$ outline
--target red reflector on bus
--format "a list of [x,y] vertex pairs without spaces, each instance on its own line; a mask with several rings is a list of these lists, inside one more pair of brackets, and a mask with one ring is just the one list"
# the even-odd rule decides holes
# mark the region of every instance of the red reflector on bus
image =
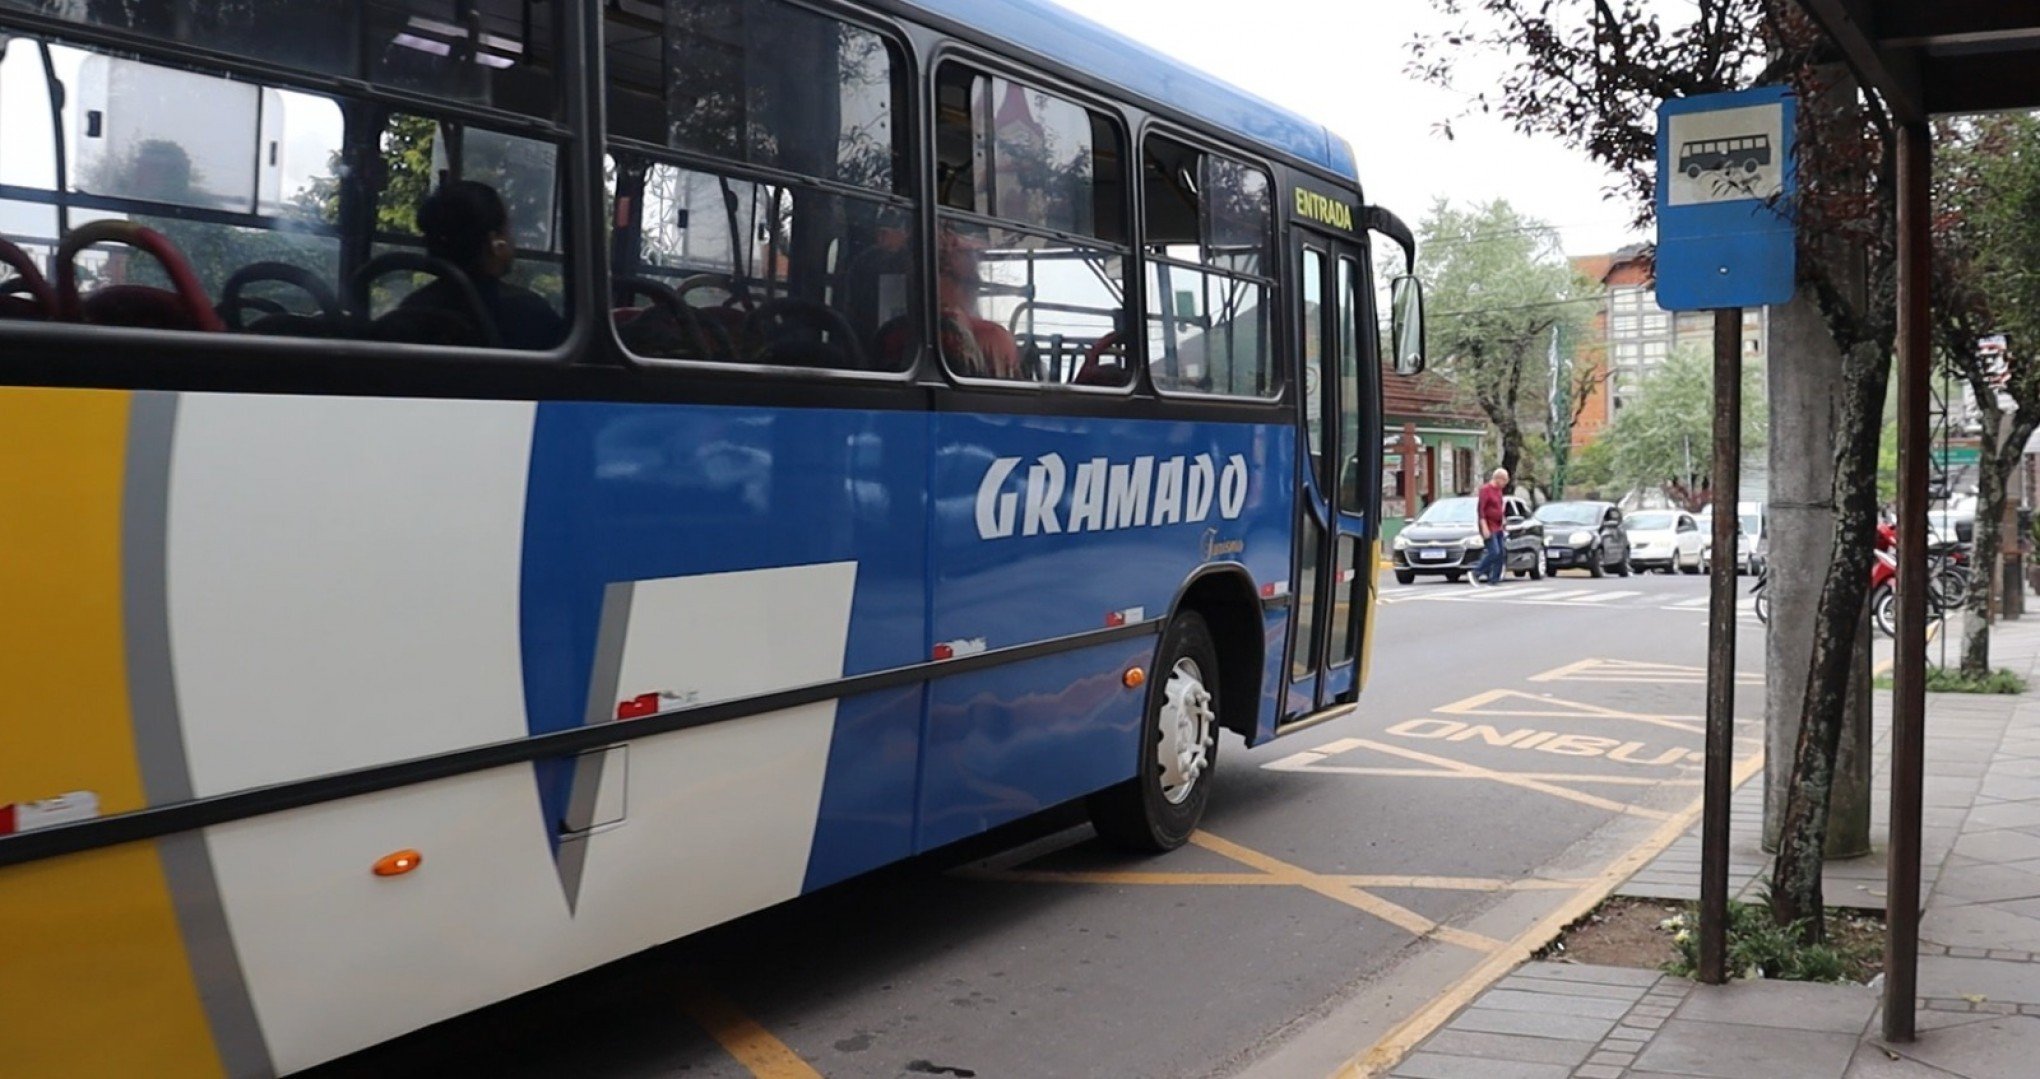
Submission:
[[15,807],[12,803],[0,806],[0,835],[6,835],[13,834],[16,830],[16,818]]
[[659,709],[659,693],[651,692],[618,703],[615,716],[619,720],[639,718],[655,714]]
[[1260,593],[1263,598],[1273,598],[1276,594],[1276,585],[1272,582],[1262,584]]
[[1124,613],[1119,611],[1114,611],[1107,614],[1105,620],[1105,626],[1114,628],[1126,625],[1126,617]]
[[954,655],[954,648],[948,643],[938,643],[933,646],[932,653],[933,659],[939,661],[952,659]]

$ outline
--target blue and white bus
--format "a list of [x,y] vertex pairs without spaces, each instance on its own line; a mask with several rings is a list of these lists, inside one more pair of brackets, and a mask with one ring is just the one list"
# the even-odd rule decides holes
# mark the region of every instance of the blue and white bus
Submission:
[[1184,843],[1210,796],[1221,728],[1257,744],[1340,712],[1364,682],[1378,531],[1381,372],[1422,366],[1421,294],[1407,277],[1376,287],[1375,254],[1414,248],[1407,228],[1363,201],[1351,148],[1333,134],[1038,0],[231,0],[0,0],[0,899],[0,1069],[14,1075],[286,1074],[1060,804],[1085,798],[1104,836],[1149,851]]

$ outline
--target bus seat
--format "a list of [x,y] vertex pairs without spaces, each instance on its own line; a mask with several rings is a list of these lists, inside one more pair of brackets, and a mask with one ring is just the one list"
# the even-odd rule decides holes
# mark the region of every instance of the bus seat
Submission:
[[[359,327],[345,312],[334,292],[320,276],[300,266],[277,261],[261,261],[240,268],[224,282],[217,312],[229,330],[265,335],[325,338],[345,338],[359,336]],[[297,314],[274,300],[245,294],[248,286],[258,282],[278,282],[294,286],[310,298],[318,309],[318,314]],[[246,311],[261,312],[252,322],[242,325]]]
[[55,320],[59,315],[59,305],[57,295],[34,262],[20,247],[0,238],[0,263],[13,271],[15,276],[0,280],[0,319],[27,320]]
[[[113,326],[222,332],[225,327],[189,265],[168,238],[157,231],[126,220],[100,220],[73,228],[62,240],[58,248],[56,292],[61,317],[69,321]],[[132,247],[155,258],[173,285],[168,289],[145,285],[119,284],[102,287],[83,297],[79,293],[75,258],[84,248],[100,243],[114,243]]]

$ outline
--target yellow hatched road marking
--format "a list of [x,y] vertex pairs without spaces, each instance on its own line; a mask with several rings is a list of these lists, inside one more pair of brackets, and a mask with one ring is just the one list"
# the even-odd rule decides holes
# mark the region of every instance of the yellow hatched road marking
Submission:
[[[1609,864],[1568,901],[1488,956],[1444,994],[1439,995],[1364,1052],[1356,1055],[1334,1073],[1332,1079],[1361,1079],[1386,1073],[1405,1055],[1481,993],[1571,924],[1598,906],[1614,889],[1671,845],[1699,819],[1703,801],[1696,800],[1672,816],[1642,842]],[[1738,787],[1763,768],[1764,758],[1760,751],[1739,764],[1731,778],[1731,787]]]
[[[1430,710],[1441,715],[1515,718],[1559,718],[1628,720],[1691,733],[1704,733],[1704,716],[1634,713],[1586,703],[1534,695],[1513,690],[1495,689]],[[1496,708],[1488,706],[1511,700],[1528,704]]]
[[1421,937],[1427,936],[1475,951],[1485,952],[1500,946],[1500,942],[1479,934],[1436,923],[1411,910],[1333,878],[1317,874],[1263,853],[1200,830],[1191,834],[1190,842],[1273,877],[1363,911]]
[[1614,812],[1664,821],[1667,814],[1590,794],[1517,774],[1473,765],[1389,744],[1365,741],[1362,747],[1475,777],[1483,778]]
[[[1261,767],[1267,770],[1397,778],[1417,778],[1447,780],[1484,780],[1494,778],[1482,772],[1444,771],[1429,769],[1335,765],[1322,765],[1309,762],[1295,764],[1291,758],[1268,763]],[[1588,774],[1531,772],[1527,773],[1503,773],[1519,778],[1551,783],[1593,783],[1609,785],[1646,787],[1663,786],[1692,786],[1700,784],[1699,778],[1657,778],[1630,776],[1609,776]]]
[[[1580,681],[1684,684],[1705,683],[1707,675],[1707,668],[1662,663],[1589,658],[1529,677],[1529,682]],[[1763,685],[1762,674],[1754,672],[1736,672],[1737,683],[1743,685]]]
[[729,1001],[699,985],[686,985],[680,991],[680,1001],[683,1011],[753,1075],[763,1079],[821,1079],[821,1074],[784,1043],[740,1011]]
[[[1019,883],[1165,886],[1295,886],[1295,881],[1262,872],[1152,872],[1113,870],[1006,870],[962,869],[954,875],[968,879]],[[1517,879],[1381,874],[1316,874],[1322,879],[1353,888],[1401,888],[1485,892],[1563,890],[1579,887],[1584,882],[1571,880]]]

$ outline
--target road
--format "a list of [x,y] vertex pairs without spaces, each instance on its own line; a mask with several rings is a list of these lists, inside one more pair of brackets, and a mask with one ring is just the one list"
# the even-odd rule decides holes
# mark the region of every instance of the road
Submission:
[[[1693,576],[1566,577],[1477,590],[1463,584],[1384,582],[1371,681],[1356,713],[1254,750],[1224,743],[1211,807],[1194,844],[1161,858],[1129,858],[1101,847],[1077,814],[1056,815],[793,902],[352,1057],[317,1073],[332,1076],[485,1074],[511,1076],[1325,1076],[1374,1047],[1411,1039],[1523,946],[1568,920],[1682,827],[1698,794],[1707,579]],[[1761,669],[1761,639],[1743,601],[1741,670]],[[1738,715],[1761,717],[1761,679],[1744,674]],[[1755,767],[1759,728],[1748,721],[1737,755]]]

